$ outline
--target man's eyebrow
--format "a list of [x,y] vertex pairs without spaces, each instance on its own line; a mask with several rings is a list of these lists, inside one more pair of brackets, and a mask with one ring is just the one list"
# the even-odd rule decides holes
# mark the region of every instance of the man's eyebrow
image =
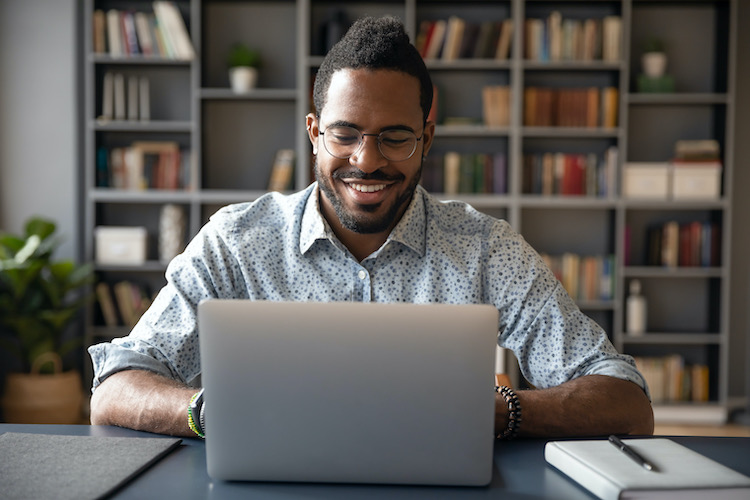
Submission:
[[[337,120],[332,122],[327,125],[326,129],[332,127],[350,127],[358,130],[361,132],[362,130],[357,124],[343,120]],[[381,128],[379,132],[390,130],[406,130],[412,132],[416,132],[413,128],[407,125],[403,124],[394,124],[396,125],[391,125]]]

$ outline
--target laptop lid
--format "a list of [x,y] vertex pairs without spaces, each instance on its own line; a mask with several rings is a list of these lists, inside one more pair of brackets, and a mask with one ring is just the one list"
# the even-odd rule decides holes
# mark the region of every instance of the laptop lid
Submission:
[[199,304],[200,349],[206,409],[206,442],[208,475],[217,480],[245,480],[467,485],[486,485],[491,480],[494,418],[494,364],[499,312],[489,305],[423,305],[337,302],[331,303],[302,303],[235,300],[208,300]]

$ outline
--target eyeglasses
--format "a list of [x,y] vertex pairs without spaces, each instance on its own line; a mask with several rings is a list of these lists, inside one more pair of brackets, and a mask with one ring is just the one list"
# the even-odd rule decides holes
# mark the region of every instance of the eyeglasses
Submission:
[[386,159],[394,162],[407,160],[412,157],[416,150],[417,144],[424,136],[417,137],[412,131],[399,129],[386,130],[378,134],[365,134],[352,127],[344,126],[331,126],[324,131],[320,131],[326,151],[333,156],[340,159],[347,159],[361,150],[365,136],[376,137],[379,151]]

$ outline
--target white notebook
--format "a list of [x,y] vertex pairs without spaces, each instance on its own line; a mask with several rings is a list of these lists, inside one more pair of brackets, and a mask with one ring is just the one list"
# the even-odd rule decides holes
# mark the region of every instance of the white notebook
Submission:
[[649,471],[639,465],[605,439],[595,440],[553,441],[545,445],[545,460],[595,495],[604,500],[666,499],[689,500],[746,500],[750,498],[750,478],[669,439],[654,438],[650,439],[623,439],[623,442],[655,466],[656,471]]

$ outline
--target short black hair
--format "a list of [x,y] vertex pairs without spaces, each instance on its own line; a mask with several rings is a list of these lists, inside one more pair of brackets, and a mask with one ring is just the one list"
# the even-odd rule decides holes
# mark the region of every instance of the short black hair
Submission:
[[416,48],[412,45],[401,21],[391,15],[378,18],[370,17],[360,18],[351,26],[345,35],[327,54],[316,75],[313,91],[313,100],[318,118],[326,103],[327,93],[334,73],[342,69],[386,69],[404,72],[417,78],[420,84],[420,105],[426,122],[432,104],[433,88],[431,79],[424,62]]

